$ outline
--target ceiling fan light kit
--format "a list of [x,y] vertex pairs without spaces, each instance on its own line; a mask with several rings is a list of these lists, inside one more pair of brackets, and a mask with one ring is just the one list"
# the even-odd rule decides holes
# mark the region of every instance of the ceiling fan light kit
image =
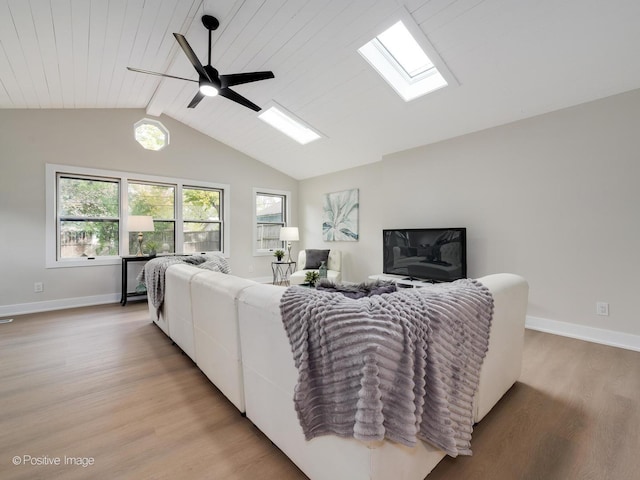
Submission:
[[208,83],[204,82],[200,82],[199,89],[199,90],[203,95],[211,97],[218,95],[218,89],[214,86]]
[[228,87],[273,78],[274,74],[270,71],[265,71],[245,73],[222,75],[211,65],[211,54],[212,32],[218,28],[219,22],[215,17],[208,15],[203,15],[201,19],[203,24],[209,31],[208,56],[208,64],[203,66],[184,36],[178,33],[173,33],[178,43],[198,74],[199,79],[196,80],[155,72],[128,67],[126,68],[131,71],[199,83],[199,90],[189,104],[187,108],[195,108],[205,96],[210,97],[219,95],[257,112],[262,108]]

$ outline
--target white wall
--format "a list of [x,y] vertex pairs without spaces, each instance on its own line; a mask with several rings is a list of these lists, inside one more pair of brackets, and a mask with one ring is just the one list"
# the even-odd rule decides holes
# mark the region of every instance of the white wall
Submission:
[[[640,252],[640,89],[628,93],[415,149],[386,156],[381,162],[300,182],[300,223],[303,247],[339,248],[345,252],[345,280],[360,281],[382,270],[382,229],[400,227],[468,227],[468,273],[471,278],[497,272],[512,272],[524,276],[530,283],[529,316],[640,335],[638,305]],[[323,243],[321,236],[322,194],[350,188],[360,188],[360,240],[356,242]],[[595,301],[610,302],[610,317],[595,315]]]
[[[229,184],[231,189],[231,218],[227,220],[231,231],[231,253],[230,264],[233,272],[243,277],[271,277],[270,257],[252,257],[252,216],[254,187],[292,191],[292,224],[296,223],[297,181],[168,117],[158,118],[170,131],[170,146],[158,152],[144,150],[133,138],[133,123],[146,116],[144,111],[135,109],[113,109],[109,110],[0,110],[0,272],[0,315],[60,306],[73,300],[78,304],[84,299],[113,298],[120,290],[120,266],[86,267],[45,269],[45,164],[50,163],[116,170]],[[44,293],[33,293],[33,284],[38,281],[44,282]]]
[[[636,270],[640,264],[640,216],[637,211],[640,204],[640,90],[392,155],[375,164],[298,182],[165,116],[160,119],[171,131],[171,147],[159,152],[144,151],[132,138],[132,124],[146,115],[140,110],[0,110],[0,316],[37,304],[60,305],[69,299],[118,294],[120,286],[118,266],[44,269],[44,163],[56,163],[204,180],[232,185],[232,271],[244,277],[270,276],[270,257],[252,257],[251,243],[252,187],[259,187],[293,191],[292,224],[300,226],[302,239],[295,247],[332,247],[344,250],[344,279],[357,282],[382,269],[381,229],[397,227],[467,226],[469,276],[505,271],[521,274],[531,283],[529,316],[639,335],[640,327],[635,299],[640,286]],[[322,194],[351,188],[360,188],[360,242],[324,243],[321,236]],[[610,317],[595,316],[595,301],[610,302]],[[33,294],[33,282],[44,281],[45,292]]]

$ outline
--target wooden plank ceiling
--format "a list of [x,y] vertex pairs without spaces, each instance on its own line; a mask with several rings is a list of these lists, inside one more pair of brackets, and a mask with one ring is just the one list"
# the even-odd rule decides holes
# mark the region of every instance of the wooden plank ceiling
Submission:
[[[379,160],[384,155],[640,87],[640,62],[637,50],[640,40],[640,4],[637,0],[516,2],[507,0],[65,0],[0,0],[0,108],[144,108],[148,115],[169,116],[297,178],[305,178]],[[403,12],[411,14],[461,84],[407,103],[403,102],[357,53],[358,49]],[[272,69],[277,78],[235,87],[241,94],[263,107],[277,102],[325,134],[325,138],[302,147],[260,121],[256,113],[221,97],[205,98],[196,109],[186,109],[198,86],[194,83],[129,72],[127,66],[196,79],[197,75],[171,33],[182,32],[205,65],[208,33],[199,20],[204,13],[216,16],[221,22],[213,37],[212,63],[222,74]]]

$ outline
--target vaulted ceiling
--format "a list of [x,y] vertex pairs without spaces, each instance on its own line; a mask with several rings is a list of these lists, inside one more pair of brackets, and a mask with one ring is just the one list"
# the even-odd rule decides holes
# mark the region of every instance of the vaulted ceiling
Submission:
[[[148,115],[167,115],[296,178],[310,177],[380,160],[384,155],[615,94],[640,87],[640,0],[354,0],[0,0],[0,108],[145,108]],[[410,13],[460,84],[405,103],[356,51],[404,12]],[[257,113],[221,97],[205,98],[196,109],[186,109],[197,88],[195,83],[129,72],[127,66],[195,79],[197,75],[171,33],[183,33],[204,65],[209,35],[199,19],[204,13],[218,17],[221,26],[213,34],[212,64],[223,74],[263,70],[273,70],[275,78],[233,88],[263,108],[275,101],[320,131],[325,138],[302,146],[260,121]]]

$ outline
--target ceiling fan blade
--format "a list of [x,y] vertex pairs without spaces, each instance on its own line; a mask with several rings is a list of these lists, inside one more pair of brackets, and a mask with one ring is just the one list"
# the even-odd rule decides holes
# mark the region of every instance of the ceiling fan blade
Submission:
[[198,91],[197,93],[189,104],[188,107],[189,108],[195,108],[205,96],[205,95]]
[[253,110],[259,112],[261,108],[244,97],[243,96],[228,88],[221,88],[219,91],[219,95],[231,100]]
[[220,75],[220,80],[223,88],[262,80],[274,78],[273,72],[269,71],[260,71],[262,72],[240,73],[238,74]]
[[205,78],[211,80],[205,70],[198,58],[183,35],[177,33],[173,33],[174,36],[192,64],[200,76]]
[[161,73],[138,69],[130,67],[125,67],[130,71],[159,76],[171,78],[176,79],[189,81],[198,83],[198,80],[196,80],[180,77],[175,76]]

